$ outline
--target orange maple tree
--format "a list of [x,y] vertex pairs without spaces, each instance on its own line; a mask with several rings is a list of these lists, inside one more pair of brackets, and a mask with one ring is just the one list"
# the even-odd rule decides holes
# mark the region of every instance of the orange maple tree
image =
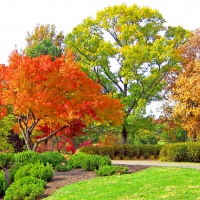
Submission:
[[[18,125],[18,129],[22,134],[28,150],[36,150],[39,144],[49,139],[58,134],[66,134],[70,131],[63,131],[76,126],[88,125],[96,121],[103,123],[108,122],[114,125],[120,125],[122,121],[123,115],[122,108],[123,106],[118,99],[114,99],[109,95],[102,94],[102,87],[87,77],[86,73],[82,72],[79,65],[74,60],[71,51],[68,51],[65,56],[58,58],[53,61],[49,55],[42,55],[35,58],[31,58],[25,55],[20,55],[16,50],[10,55],[8,66],[0,65],[1,82],[2,86],[1,93],[2,98],[1,101],[2,105],[11,105],[12,109],[12,114],[16,116],[16,120]],[[46,123],[49,128],[48,134],[46,134],[39,132],[42,126],[45,126]]]

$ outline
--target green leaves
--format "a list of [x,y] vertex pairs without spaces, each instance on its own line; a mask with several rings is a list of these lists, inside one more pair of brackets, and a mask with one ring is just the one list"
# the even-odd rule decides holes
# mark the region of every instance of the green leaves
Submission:
[[144,115],[146,106],[154,100],[160,97],[160,93],[166,84],[165,79],[168,73],[173,67],[177,68],[177,64],[180,60],[175,50],[175,48],[186,41],[188,37],[188,32],[179,26],[174,28],[164,26],[165,20],[159,12],[148,7],[140,7],[136,5],[129,6],[122,4],[123,5],[110,6],[97,13],[96,18],[88,18],[81,24],[74,28],[72,32],[65,37],[65,44],[74,51],[77,57],[77,61],[81,64],[83,70],[87,72],[89,77],[102,85],[106,93],[115,93],[125,105],[126,115],[125,122],[129,115],[137,116]]
[[31,48],[28,49],[26,54],[31,57],[31,58],[40,56],[41,55],[50,55],[53,60],[56,57],[60,57],[61,55],[61,49],[53,45],[53,43],[48,39],[44,39],[35,46]]

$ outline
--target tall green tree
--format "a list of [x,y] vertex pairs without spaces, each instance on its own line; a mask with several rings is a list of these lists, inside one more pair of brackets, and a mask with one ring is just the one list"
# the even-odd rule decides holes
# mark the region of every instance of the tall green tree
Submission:
[[111,93],[115,96],[119,97],[126,106],[125,110],[126,114],[122,130],[123,143],[126,143],[128,134],[126,126],[132,124],[146,113],[146,106],[155,100],[161,99],[160,93],[165,85],[165,77],[170,69],[176,67],[179,61],[177,57],[175,49],[181,44],[185,42],[190,33],[181,27],[167,27],[164,25],[165,21],[163,17],[159,12],[148,7],[140,7],[136,5],[129,6],[122,4],[123,5],[110,6],[101,11],[99,11],[94,19],[90,17],[86,18],[82,23],[75,27],[71,33],[66,36],[65,41],[66,46],[72,49],[76,56],[76,60],[81,63],[82,69],[87,72],[88,76],[103,86],[105,93]]

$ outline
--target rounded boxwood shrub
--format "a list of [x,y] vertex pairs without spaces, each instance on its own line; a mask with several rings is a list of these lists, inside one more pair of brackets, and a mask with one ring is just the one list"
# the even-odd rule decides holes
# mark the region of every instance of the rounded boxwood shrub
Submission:
[[27,163],[25,164],[30,163],[35,163],[39,161],[39,154],[33,151],[22,151],[24,152],[15,153],[14,156],[14,161],[18,163]]
[[52,164],[53,168],[57,167],[56,166],[61,164],[65,162],[65,160],[64,156],[60,153],[56,151],[51,152],[49,151],[42,153],[38,156],[40,157],[40,162],[44,163],[45,166],[47,163]]
[[4,200],[25,200],[23,199],[30,200],[34,200],[39,199],[39,198],[43,193],[46,186],[46,182],[43,180],[38,179],[33,177],[30,177],[26,176],[12,183],[8,188],[5,193]]
[[107,165],[111,165],[111,159],[109,157],[105,156],[93,155],[87,154],[80,152],[79,153],[72,155],[68,161],[67,165],[71,166],[71,168],[81,168],[85,170],[90,171],[97,169],[101,166]]
[[14,176],[14,181],[21,179],[23,177],[29,176],[44,180],[44,181],[48,181],[47,182],[52,180],[54,174],[53,170],[52,165],[48,164],[48,162],[46,166],[45,167],[43,163],[30,163],[26,165],[25,165],[18,169]]
[[85,157],[81,164],[81,168],[87,171],[92,171],[98,168],[98,160],[97,156],[91,155],[87,155],[89,156]]
[[4,171],[0,171],[0,196],[3,196],[5,193],[7,186],[7,182],[6,177],[4,173]]
[[96,155],[98,161],[98,165],[97,169],[102,166],[108,165],[109,166],[113,165],[112,164],[110,157],[106,156],[100,156]]
[[78,168],[82,168],[82,161],[83,163],[86,158],[87,156],[88,158],[88,154],[82,152],[78,152],[80,153],[73,154],[69,159],[67,163],[70,167],[71,165],[71,168],[75,169]]
[[92,155],[88,155],[83,161],[81,167],[82,168],[87,171],[93,171],[97,169],[99,169],[99,167],[107,165],[111,165],[111,160],[110,158],[106,156]]
[[14,177],[16,173],[22,166],[27,165],[23,163],[16,163],[15,165],[10,168],[9,173],[9,177],[11,182],[15,181],[14,180]]
[[55,168],[56,171],[61,172],[66,172],[71,170],[72,169],[70,165],[66,164],[68,165],[64,165],[60,164],[62,165],[57,165]]

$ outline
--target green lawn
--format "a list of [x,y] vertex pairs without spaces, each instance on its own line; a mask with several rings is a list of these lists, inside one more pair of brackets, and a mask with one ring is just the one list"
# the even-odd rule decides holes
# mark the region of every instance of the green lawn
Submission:
[[152,167],[136,173],[131,174],[108,176],[110,177],[101,177],[81,182],[66,186],[58,190],[50,197],[46,198],[46,200],[109,200],[158,200],[162,199],[173,200],[200,200],[200,170],[196,169],[173,168],[169,167]]

